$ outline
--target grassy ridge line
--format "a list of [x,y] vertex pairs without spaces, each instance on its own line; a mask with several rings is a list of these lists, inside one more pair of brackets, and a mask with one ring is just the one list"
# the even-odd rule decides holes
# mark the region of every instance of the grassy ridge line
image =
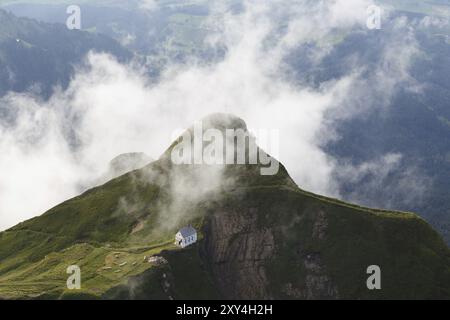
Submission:
[[[165,241],[158,243],[146,246],[142,246],[118,247],[110,246],[106,248],[110,248],[108,249],[124,252],[140,252],[160,247],[172,243],[172,240],[168,241]],[[59,234],[33,230],[28,228],[24,228],[22,229],[17,229],[11,230],[11,229],[1,232],[7,234],[21,232],[30,232],[34,233],[58,238],[67,239],[67,237]],[[77,242],[78,244],[85,243],[98,247],[106,247],[102,243],[95,241],[89,240]],[[66,250],[65,248],[60,251]]]
[[244,190],[249,190],[268,189],[277,188],[282,189],[307,196],[308,197],[323,201],[332,204],[344,207],[375,214],[389,215],[402,216],[405,218],[415,218],[423,220],[421,217],[414,213],[410,212],[395,210],[389,210],[376,208],[372,208],[358,205],[350,203],[334,198],[318,195],[304,190],[299,188],[295,188],[285,185],[265,185],[263,186],[240,187],[229,192],[236,192]]

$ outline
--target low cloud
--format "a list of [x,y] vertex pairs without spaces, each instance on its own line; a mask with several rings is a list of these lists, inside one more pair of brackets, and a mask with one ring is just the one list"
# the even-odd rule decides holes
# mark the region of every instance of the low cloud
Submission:
[[159,5],[157,0],[140,0],[139,4],[139,8],[140,8],[147,11],[152,11],[157,9]]
[[346,194],[346,199],[350,201],[369,206],[376,207],[389,208],[396,209],[398,206],[407,207],[420,204],[427,195],[427,191],[432,187],[432,180],[425,175],[413,164],[407,164],[408,160],[398,153],[388,153],[380,158],[357,165],[349,163],[340,163],[338,172],[336,171],[336,178],[342,185],[347,186],[355,185],[358,188],[351,188],[355,191]]
[[[283,58],[295,48],[306,43],[312,43],[333,34],[338,29],[365,28],[366,8],[372,1],[356,0],[336,1],[293,1],[291,6],[275,2],[246,1],[244,12],[233,13],[222,6],[212,7],[214,31],[206,40],[209,44],[226,47],[226,53],[222,60],[209,65],[194,59],[187,64],[171,63],[163,72],[157,83],[149,81],[138,66],[121,64],[106,54],[90,53],[86,59],[86,66],[79,69],[66,91],[58,91],[45,103],[32,94],[9,94],[1,99],[0,104],[15,114],[14,121],[0,125],[0,229],[41,213],[67,198],[77,195],[84,187],[95,181],[111,159],[122,153],[135,151],[144,152],[156,160],[170,144],[174,130],[188,127],[208,114],[218,112],[232,113],[244,119],[250,129],[277,129],[280,133],[280,159],[294,179],[302,188],[332,196],[340,196],[338,182],[334,176],[339,164],[323,151],[323,145],[336,138],[333,128],[334,121],[353,116],[368,106],[388,105],[389,97],[379,100],[383,92],[389,92],[408,78],[408,62],[414,51],[414,41],[397,43],[398,38],[393,37],[393,42],[385,44],[385,60],[372,71],[377,84],[362,79],[361,65],[357,64],[344,76],[316,87],[298,85],[286,79]],[[200,197],[206,195],[210,186],[221,179],[218,173],[200,181],[196,188]],[[184,199],[178,189],[192,189],[189,181],[179,181],[172,186],[180,202]],[[318,57],[326,56],[330,51],[329,47],[317,48]],[[393,51],[393,46],[401,48],[400,55]],[[174,213],[180,203],[174,202]]]

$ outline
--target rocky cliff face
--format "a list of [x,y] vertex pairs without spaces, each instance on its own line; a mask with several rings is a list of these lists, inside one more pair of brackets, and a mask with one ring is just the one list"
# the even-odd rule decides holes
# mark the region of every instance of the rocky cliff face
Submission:
[[[327,269],[326,266],[322,260],[321,254],[317,252],[313,253],[303,253],[299,250],[299,255],[301,255],[303,260],[303,264],[307,272],[305,279],[305,286],[304,290],[299,290],[293,291],[297,294],[289,294],[290,292],[291,285],[287,283],[286,290],[287,288],[286,294],[295,298],[314,299],[338,299],[339,296],[336,284],[332,281],[327,273]],[[312,231],[312,240],[318,242],[326,240],[328,223],[325,211],[321,210],[316,215]]]
[[[225,198],[222,204],[212,208],[204,226],[204,241],[201,245],[202,258],[208,266],[216,287],[222,296],[228,299],[389,299],[444,298],[449,296],[448,286],[449,276],[449,252],[442,240],[423,220],[412,214],[367,211],[363,208],[352,207],[331,199],[317,199],[292,188],[266,187],[237,192]],[[382,271],[383,290],[368,290],[366,283],[369,276],[366,271],[370,265],[379,265]],[[434,270],[430,274],[425,270]]]
[[[219,289],[223,296],[229,299],[274,299],[279,298],[279,294],[272,289],[271,281],[267,269],[280,258],[277,241],[284,241],[274,236],[282,234],[283,225],[263,226],[258,225],[258,206],[243,210],[235,209],[220,209],[210,217],[205,228],[206,238],[204,247],[206,256]],[[295,258],[300,260],[305,270],[302,281],[305,286],[299,287],[290,282],[281,284],[281,294],[292,299],[338,299],[339,295],[336,285],[327,273],[327,269],[319,252],[307,253],[299,248],[295,254]],[[313,237],[319,241],[326,237],[327,222],[323,210],[317,216],[313,231]]]
[[266,269],[267,262],[277,257],[273,232],[270,227],[258,228],[257,223],[257,208],[250,208],[244,212],[236,210],[220,210],[211,216],[207,227],[206,248],[207,257],[220,290],[225,297],[229,299],[269,299],[274,298],[268,287],[268,280]]

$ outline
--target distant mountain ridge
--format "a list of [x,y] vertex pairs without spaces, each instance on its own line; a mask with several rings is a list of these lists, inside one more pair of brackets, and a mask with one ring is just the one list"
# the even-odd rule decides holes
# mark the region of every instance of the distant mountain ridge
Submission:
[[0,21],[2,26],[0,30],[0,96],[9,91],[22,92],[29,90],[39,94],[45,98],[51,95],[55,86],[66,87],[74,73],[74,68],[83,62],[84,57],[90,50],[109,53],[121,61],[126,61],[132,57],[131,53],[114,40],[105,36],[77,30],[70,30],[63,24],[51,24],[40,22],[27,18],[19,18],[10,13],[0,9]]

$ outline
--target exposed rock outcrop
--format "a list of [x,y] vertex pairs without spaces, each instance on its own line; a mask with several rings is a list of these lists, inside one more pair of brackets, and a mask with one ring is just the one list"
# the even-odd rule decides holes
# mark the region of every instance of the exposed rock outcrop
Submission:
[[257,216],[255,207],[246,212],[224,211],[218,212],[211,217],[208,227],[208,235],[206,245],[206,250],[212,269],[215,278],[222,293],[226,298],[235,299],[268,299],[272,298],[267,286],[268,281],[265,268],[267,262],[274,257],[275,249],[274,237],[270,228],[258,228],[256,222]]
[[[221,210],[212,215],[206,228],[207,237],[205,246],[207,258],[211,267],[213,275],[222,294],[228,299],[271,299],[276,298],[277,294],[273,292],[267,272],[268,265],[279,258],[274,234],[279,226],[261,227],[257,222],[259,208],[252,208],[240,212],[229,210]],[[338,299],[338,290],[326,272],[326,267],[322,261],[320,253],[303,253],[300,258],[306,272],[304,278],[298,280],[305,285],[297,288],[293,283],[286,283],[283,287],[282,291],[287,297],[295,299]],[[313,237],[324,238],[327,224],[324,212],[319,212],[313,228]]]

